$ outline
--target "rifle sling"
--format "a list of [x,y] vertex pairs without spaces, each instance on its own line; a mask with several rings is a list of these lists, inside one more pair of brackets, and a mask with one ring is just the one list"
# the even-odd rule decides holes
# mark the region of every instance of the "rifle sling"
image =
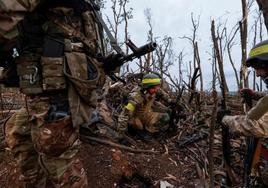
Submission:
[[48,13],[47,16],[51,21],[62,29],[67,35],[72,36],[73,36],[80,39],[83,44],[89,49],[87,52],[91,57],[96,58],[97,58],[96,54],[92,53],[94,52],[91,48],[91,43],[93,43],[89,40],[87,38],[84,34],[70,25],[66,24],[62,21],[56,17],[57,16],[52,13]]
[[94,7],[94,2],[93,2],[90,0],[86,0],[87,3],[91,6],[96,17],[96,21],[98,21],[101,25],[105,31],[110,41],[110,43],[114,50],[119,54],[125,55],[124,54],[124,53],[117,43],[117,41],[111,33],[109,29],[102,18],[102,16],[98,13]]
[[[69,25],[62,22],[61,20],[57,19],[57,16],[52,13],[47,14],[47,15],[50,20],[60,27],[68,34],[76,37],[81,39],[81,43],[82,41],[90,50],[91,48],[90,42],[91,43],[84,34],[73,27]],[[92,8],[93,11],[96,17],[95,17],[97,22],[102,26],[106,33],[110,41],[110,43],[114,50],[119,54],[125,55],[124,54],[124,53],[117,43],[116,39],[114,38],[109,29],[102,18],[100,14],[99,14],[91,3],[92,2],[86,1]],[[93,57],[94,57],[94,54],[89,54]]]

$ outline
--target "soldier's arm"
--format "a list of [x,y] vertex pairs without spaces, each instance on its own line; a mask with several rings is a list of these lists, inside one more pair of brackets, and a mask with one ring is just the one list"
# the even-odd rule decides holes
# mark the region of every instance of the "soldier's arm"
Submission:
[[261,98],[253,108],[249,111],[247,115],[248,119],[253,120],[259,120],[264,114],[268,112],[268,95],[265,95],[265,96]]
[[118,130],[122,132],[125,132],[127,130],[128,124],[129,121],[131,117],[132,117],[137,105],[142,102],[142,99],[139,93],[137,92],[135,92],[130,98],[127,105],[123,107],[123,109],[119,116],[118,121]]
[[222,121],[222,123],[228,126],[231,132],[246,136],[251,136],[261,138],[267,138],[268,136],[268,113],[265,113],[261,118],[257,120],[251,119],[244,115],[230,116],[225,116]]
[[254,99],[257,100],[261,99],[262,98],[266,95],[268,94],[267,92],[255,92],[255,94]]

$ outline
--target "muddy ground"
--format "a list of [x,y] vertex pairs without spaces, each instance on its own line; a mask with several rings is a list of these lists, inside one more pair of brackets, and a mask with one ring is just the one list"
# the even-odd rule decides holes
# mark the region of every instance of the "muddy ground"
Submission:
[[[178,128],[177,132],[147,140],[143,140],[137,136],[129,135],[135,142],[134,146],[129,144],[127,145],[135,151],[131,151],[105,144],[83,138],[80,155],[88,176],[89,184],[89,188],[111,188],[109,187],[128,188],[160,187],[160,184],[170,184],[175,187],[186,188],[196,187],[198,188],[207,186],[209,179],[209,165],[208,158],[212,153],[208,154],[209,144],[208,140],[211,110],[214,103],[203,107],[202,111],[198,113],[190,111],[184,120],[178,124]],[[11,154],[2,143],[0,150],[0,188],[12,188],[18,186],[18,170]],[[220,128],[216,127],[214,139],[213,153],[214,159],[215,187],[219,186],[221,179],[224,173],[222,158],[222,145]],[[240,177],[242,171],[241,167],[243,154],[240,149],[244,147],[242,138],[236,138],[232,143],[233,150],[231,151],[234,163],[234,168]],[[240,101],[234,97],[228,106],[232,106],[232,111],[235,115],[241,113],[240,105],[235,104]],[[109,140],[106,138],[102,138],[96,135],[96,138],[103,140]],[[14,99],[9,103],[14,105]],[[188,144],[189,140],[194,142]],[[140,149],[147,151],[136,151]],[[0,140],[4,139],[1,135]],[[193,140],[197,137],[200,139]],[[187,143],[184,145],[180,144]]]
[[[102,144],[92,141],[89,142],[84,139],[80,154],[81,157],[88,176],[89,183],[89,187],[93,188],[120,187],[124,188],[131,187],[159,187],[161,182],[163,184],[168,182],[176,187],[199,187],[200,182],[196,170],[196,159],[188,151],[184,149],[180,151],[176,147],[174,143],[167,143],[170,141],[161,141],[161,143],[157,140],[146,141],[136,140],[139,149],[150,150],[155,152],[160,151],[160,153],[142,153],[144,152],[135,153]],[[0,188],[17,186],[18,176],[18,170],[10,152],[2,150],[0,154]]]

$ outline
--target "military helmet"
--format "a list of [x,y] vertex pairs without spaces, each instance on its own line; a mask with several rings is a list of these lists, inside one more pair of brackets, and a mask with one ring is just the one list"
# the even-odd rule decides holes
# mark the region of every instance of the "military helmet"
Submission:
[[262,42],[255,45],[250,51],[248,59],[246,61],[246,66],[256,68],[268,67],[268,40],[266,40]]
[[144,75],[143,79],[142,80],[142,89],[145,90],[153,86],[156,86],[161,84],[161,79],[159,75],[158,77],[158,75],[154,73],[152,73]]

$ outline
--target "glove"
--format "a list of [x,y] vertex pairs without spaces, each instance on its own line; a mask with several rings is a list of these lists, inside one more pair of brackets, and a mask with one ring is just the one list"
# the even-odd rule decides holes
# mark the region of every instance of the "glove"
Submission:
[[222,118],[223,120],[224,116],[232,114],[231,113],[231,111],[227,109],[219,109],[217,112],[217,117],[216,122],[220,124],[222,123]]
[[256,92],[251,89],[247,88],[244,88],[240,90],[240,93],[243,98],[249,97],[254,98],[256,96]]
[[178,104],[179,103],[174,100],[171,100],[168,104],[171,108],[175,108]]
[[258,100],[257,93],[254,91],[248,88],[244,88],[240,90],[241,97],[243,98],[242,101],[242,103],[246,103],[247,105],[252,106],[252,99],[257,100]]

